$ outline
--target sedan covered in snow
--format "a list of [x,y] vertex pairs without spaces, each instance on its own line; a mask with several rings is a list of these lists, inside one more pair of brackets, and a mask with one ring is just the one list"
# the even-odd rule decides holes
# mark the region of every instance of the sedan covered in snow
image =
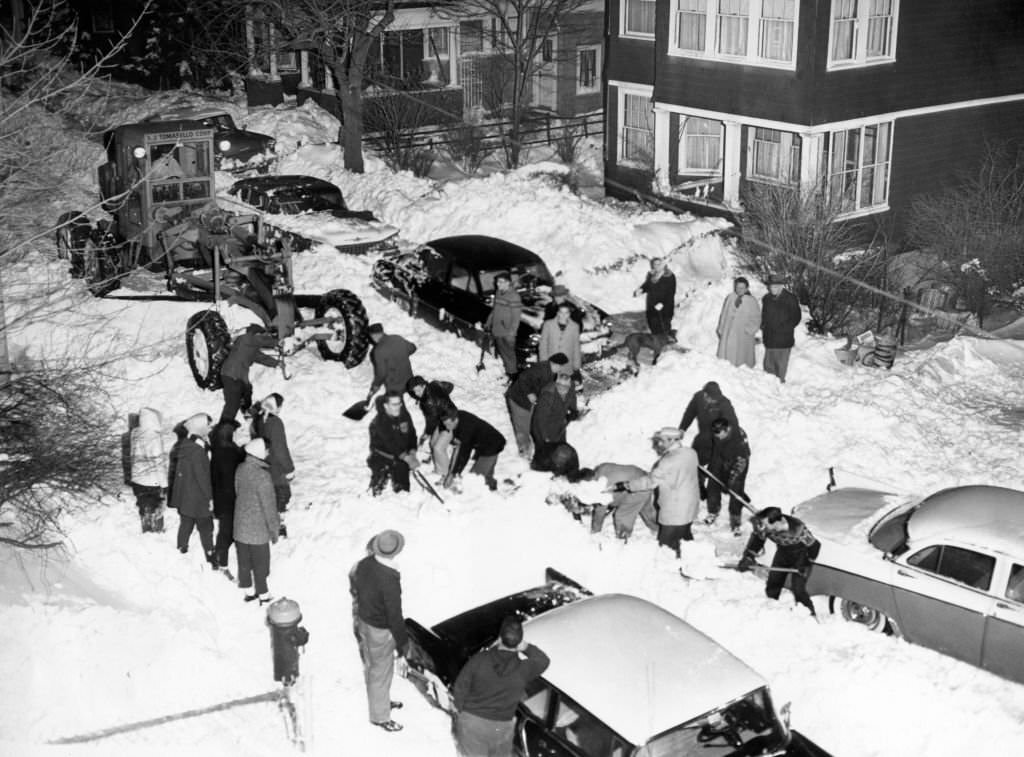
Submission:
[[529,686],[516,714],[515,745],[517,754],[551,757],[653,757],[657,755],[788,755],[792,757],[827,757],[828,753],[788,726],[788,717],[776,709],[768,685],[762,677],[707,636],[660,607],[639,598],[616,594],[595,596],[576,583],[549,568],[545,585],[496,600],[427,628],[411,620],[405,621],[413,643],[409,658],[411,679],[435,705],[450,711],[449,689],[467,659],[496,640],[502,618],[513,613],[524,619],[524,637],[547,654],[552,663],[543,675]]
[[267,225],[276,230],[279,236],[288,236],[295,250],[307,249],[313,244],[328,244],[341,252],[357,254],[391,251],[395,249],[394,241],[399,229],[379,221],[368,211],[353,211],[346,206],[340,189],[332,183],[314,177],[302,175],[262,175],[239,180],[217,198],[220,204],[242,213],[261,212]]
[[182,120],[195,121],[202,128],[213,128],[215,133],[214,147],[215,145],[214,161],[216,169],[237,172],[255,168],[265,170],[273,160],[276,141],[269,135],[240,129],[229,114],[216,108],[176,108],[155,114],[146,120]]
[[[403,303],[412,315],[419,317],[440,328],[482,344],[485,336],[478,326],[486,322],[493,305],[495,293],[495,277],[500,273],[510,273],[524,305],[516,345],[519,368],[523,369],[536,361],[541,328],[555,279],[542,259],[534,252],[504,240],[482,235],[460,235],[432,240],[413,252],[387,255],[374,265],[373,286],[385,297]],[[594,305],[570,294],[568,300],[582,316],[581,331],[581,351],[584,364],[605,356],[611,351],[611,324],[607,313]]]
[[1013,680],[1024,682],[1024,492],[1001,487],[980,485],[949,488],[925,497],[910,498],[867,489],[840,489],[814,498],[794,508],[794,514],[806,522],[823,544],[808,583],[809,593],[828,596],[846,619],[874,629],[901,635],[909,641],[943,652]]

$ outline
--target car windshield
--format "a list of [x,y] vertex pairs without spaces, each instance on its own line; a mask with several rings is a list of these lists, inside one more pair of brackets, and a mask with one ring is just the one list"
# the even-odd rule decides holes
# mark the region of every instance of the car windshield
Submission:
[[682,725],[651,740],[637,753],[637,757],[675,757],[679,755],[699,754],[711,757],[770,755],[785,747],[788,739],[788,731],[775,713],[766,688],[760,688],[725,706]]
[[491,271],[480,271],[481,286],[484,292],[494,291],[494,277],[501,272],[511,273],[516,286],[520,291],[533,288],[539,285],[546,285],[550,286],[553,282],[553,278],[544,263],[540,262],[518,265],[508,269],[498,269]]
[[280,190],[274,194],[274,198],[277,202],[280,213],[291,214],[298,214],[303,212],[345,210],[345,207],[340,190],[329,188],[317,188],[319,189]]
[[900,555],[907,550],[908,531],[907,526],[911,517],[916,510],[919,503],[915,502],[902,505],[889,512],[877,521],[868,534],[868,540],[876,548],[888,554]]

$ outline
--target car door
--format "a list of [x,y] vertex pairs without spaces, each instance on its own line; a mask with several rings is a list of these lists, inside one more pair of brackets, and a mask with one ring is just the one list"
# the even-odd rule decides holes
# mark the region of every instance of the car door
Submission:
[[461,336],[471,337],[475,334],[474,324],[485,321],[489,312],[480,288],[478,272],[474,269],[454,261],[449,273],[448,312],[449,328]]
[[1006,559],[1009,568],[1004,577],[997,573],[994,593],[997,597],[991,614],[986,621],[982,666],[994,673],[1024,683],[1024,559]]
[[973,548],[949,544],[931,544],[913,550],[892,564],[892,584],[900,629],[909,640],[953,656],[980,666],[986,619],[992,608],[993,598],[987,593],[991,586],[996,563],[995,557]]

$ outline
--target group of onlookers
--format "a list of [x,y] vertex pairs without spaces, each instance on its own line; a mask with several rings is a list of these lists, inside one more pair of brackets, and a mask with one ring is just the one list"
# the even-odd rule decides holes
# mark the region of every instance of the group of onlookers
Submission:
[[717,356],[739,366],[754,367],[756,335],[760,329],[765,350],[763,369],[785,382],[791,350],[795,344],[794,333],[803,316],[796,296],[786,290],[784,277],[771,273],[767,280],[769,292],[763,297],[760,306],[749,290],[749,282],[744,276],[734,279],[734,293],[725,297],[716,330],[719,341]]

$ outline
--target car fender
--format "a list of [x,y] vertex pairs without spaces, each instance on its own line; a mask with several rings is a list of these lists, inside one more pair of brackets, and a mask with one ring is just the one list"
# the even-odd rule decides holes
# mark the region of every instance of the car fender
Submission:
[[812,595],[832,596],[848,600],[874,608],[893,618],[897,617],[893,590],[891,584],[892,561],[875,549],[869,554],[823,540],[821,549],[807,583],[808,592]]

